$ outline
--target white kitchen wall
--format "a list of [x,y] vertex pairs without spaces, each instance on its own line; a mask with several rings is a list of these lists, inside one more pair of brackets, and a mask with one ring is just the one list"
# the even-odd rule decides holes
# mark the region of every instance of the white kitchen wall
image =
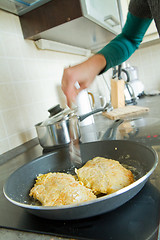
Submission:
[[[46,50],[38,50],[32,40],[24,40],[21,29],[18,17],[12,14],[0,10],[0,154],[1,154],[22,144],[36,137],[36,133],[34,125],[48,117],[47,109],[59,103],[64,104],[64,96],[61,90],[60,85],[64,67],[78,63],[86,59],[84,56],[55,52]],[[144,84],[146,90],[160,89],[160,43],[152,46],[140,49],[134,53],[128,61],[131,65],[137,66],[139,71],[139,78]],[[89,90],[94,93],[97,92],[106,97],[108,102],[110,98],[110,94],[108,86],[110,85],[110,79],[112,74],[112,70],[110,70],[96,79]]]
[[[138,69],[138,73],[139,79],[144,85],[144,90],[146,93],[152,90],[159,90],[160,92],[160,40],[155,44],[149,46],[141,47],[136,51],[134,53],[126,62],[133,66],[136,66]],[[109,101],[109,94],[108,90],[107,85],[110,86],[110,80],[112,73],[111,69],[109,71],[103,74],[103,75],[107,81],[108,85],[104,84],[104,80],[102,76],[98,77],[98,79],[96,79],[96,83],[95,88],[103,95],[107,92],[106,96]],[[92,87],[93,89],[94,85],[94,83]]]
[[36,133],[34,125],[48,117],[47,109],[59,103],[64,99],[59,98],[60,94],[64,97],[61,91],[60,85],[64,67],[80,62],[86,59],[85,57],[76,55],[60,53],[51,51],[37,49],[33,41],[29,40],[24,40],[21,29],[18,16],[0,10],[0,154],[1,154],[22,144],[36,137]]
[[136,66],[138,67],[139,79],[144,84],[144,88],[146,92],[150,91],[151,90],[160,90],[160,42],[157,44],[141,48],[133,54],[127,62],[129,62],[132,66]]

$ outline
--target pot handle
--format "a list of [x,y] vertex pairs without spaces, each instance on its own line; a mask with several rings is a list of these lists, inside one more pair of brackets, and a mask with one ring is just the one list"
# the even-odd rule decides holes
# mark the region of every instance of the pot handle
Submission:
[[107,130],[103,135],[100,140],[115,140],[116,138],[116,134],[118,126],[122,123],[123,123],[124,120],[122,119],[118,119],[114,121],[114,122]]
[[121,69],[121,71],[122,71],[126,74],[127,78],[126,82],[130,82],[130,77],[128,71],[124,69]]
[[89,113],[84,114],[80,116],[78,116],[78,120],[81,121],[82,121],[86,118],[96,113],[105,111],[109,108],[111,108],[111,104],[109,103],[107,103],[104,107],[100,108],[94,110],[89,112]]

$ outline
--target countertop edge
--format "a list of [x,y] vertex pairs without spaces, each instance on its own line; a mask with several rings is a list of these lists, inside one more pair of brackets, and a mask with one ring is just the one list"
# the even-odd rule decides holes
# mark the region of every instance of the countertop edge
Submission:
[[19,146],[4,153],[0,155],[0,165],[4,164],[4,163],[17,156],[20,154],[24,153],[24,152],[38,144],[39,144],[38,138],[35,138]]

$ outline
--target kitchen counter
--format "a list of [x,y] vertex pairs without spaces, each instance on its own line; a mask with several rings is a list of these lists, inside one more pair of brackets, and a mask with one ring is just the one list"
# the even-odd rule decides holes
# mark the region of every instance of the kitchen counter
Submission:
[[0,229],[0,240],[19,240],[17,239],[24,240],[29,240],[27,239],[36,240],[58,240],[62,239],[64,240],[68,240],[68,238],[61,238],[49,235],[40,234],[34,233],[25,232],[14,230],[7,229],[1,228]]
[[[135,136],[129,138],[132,140],[142,142],[151,146],[156,150],[160,157],[160,96],[153,96],[151,97],[145,97],[138,100],[138,105],[143,106],[149,107],[150,111],[139,117],[142,117],[140,123],[141,124],[140,129],[146,128],[146,123],[148,124],[147,128],[148,132],[144,137],[141,130],[139,137]],[[3,195],[2,188],[8,176],[12,173],[18,168],[28,162],[42,155],[42,149],[40,145],[36,144],[20,154],[16,154],[6,161],[4,161],[4,155],[0,157],[0,198],[3,203],[7,201]],[[0,226],[2,226],[0,229],[0,240],[4,239],[13,240],[20,239],[24,240],[29,239],[35,239],[33,240],[43,239],[48,240],[67,239],[69,238],[64,238],[65,234],[61,236],[58,234],[53,234],[49,235],[39,234],[39,231],[32,233],[25,231],[18,231],[19,229],[12,227],[3,226],[1,219],[0,222]],[[111,125],[113,121],[108,119],[101,114],[97,114],[95,117],[95,125],[93,126],[81,127],[82,135],[81,142],[94,141],[99,139],[104,133],[107,128]],[[159,180],[160,170],[159,164],[156,169],[150,178],[148,185],[144,191],[152,185],[155,189],[156,193],[160,195],[160,184]],[[158,231],[158,225],[150,238],[146,238],[152,240],[160,239],[160,237],[157,237]],[[123,136],[118,136],[117,135],[118,139],[123,139]],[[78,239],[88,239],[86,238],[75,238]],[[0,213],[2,209],[0,204]],[[5,218],[5,221],[7,218],[7,212]],[[16,216],[20,218],[24,216],[22,216]],[[41,222],[39,218],[38,217],[38,221]],[[152,137],[152,143],[150,140]],[[14,216],[13,219],[14,222]]]

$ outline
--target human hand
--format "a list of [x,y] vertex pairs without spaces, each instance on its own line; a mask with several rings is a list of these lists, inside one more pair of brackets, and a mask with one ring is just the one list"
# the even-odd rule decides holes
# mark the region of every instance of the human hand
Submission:
[[[62,89],[65,95],[66,95],[67,103],[68,106],[71,107],[72,102],[75,102],[76,97],[81,90],[87,88],[88,88],[95,78],[98,73],[105,67],[106,63],[106,61],[103,55],[99,55],[97,54],[90,58],[86,61],[82,63],[75,66],[64,69],[64,71],[62,79]],[[79,87],[77,90],[76,83],[77,81],[79,85]]]

